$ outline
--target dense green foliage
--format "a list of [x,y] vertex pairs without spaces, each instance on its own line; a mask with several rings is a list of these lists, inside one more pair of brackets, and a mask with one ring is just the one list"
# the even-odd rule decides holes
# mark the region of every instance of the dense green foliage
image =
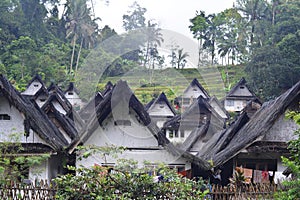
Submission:
[[[104,76],[118,76],[124,74],[133,67],[147,68],[150,72],[148,80],[152,85],[153,79],[153,70],[162,68],[163,66],[184,67],[187,55],[181,47],[170,49],[171,63],[167,62],[165,57],[157,50],[163,40],[157,21],[147,20],[145,15],[148,10],[135,2],[123,16],[123,26],[127,33],[132,36],[120,35],[107,25],[100,28],[101,21],[94,15],[93,0],[74,0],[70,1],[52,0],[2,0],[0,4],[0,73],[4,74],[14,83],[16,87],[22,90],[31,78],[38,73],[43,77],[47,84],[54,81],[58,84],[79,79],[78,74],[80,69],[85,67],[84,62],[86,57],[91,54],[91,50],[101,44],[103,48],[101,54],[102,58],[97,57],[91,62],[98,63],[109,61]],[[197,11],[195,16],[191,18],[189,27],[195,38],[199,40],[199,66],[220,64],[225,65],[246,65],[247,79],[254,91],[264,99],[273,98],[297,82],[300,76],[299,60],[300,56],[299,37],[300,17],[299,19],[300,3],[296,0],[285,1],[281,0],[236,0],[234,7],[218,13],[207,14],[203,11]],[[231,83],[226,77],[228,73],[225,69],[225,75],[226,85]],[[109,44],[109,49],[105,49],[105,42],[108,38]]]
[[189,27],[194,36],[199,42],[199,66],[206,63],[204,59],[207,52],[210,56],[212,65],[217,62],[217,58],[216,51],[224,62],[233,64],[238,62],[246,66],[247,78],[253,90],[264,99],[268,99],[273,98],[300,80],[300,66],[299,57],[300,59],[299,34],[300,19],[299,17],[300,5],[299,1],[295,0],[288,1],[278,0],[269,1],[265,0],[237,0],[234,8],[228,9],[220,13],[207,15],[204,11],[197,12],[195,17],[190,20],[191,24]]
[[[37,166],[47,159],[49,156],[49,154],[37,155],[24,155],[24,148],[21,143],[20,140],[22,133],[12,133],[8,135],[4,135],[4,133],[0,133],[0,137],[5,140],[0,142],[0,184],[5,184],[11,181],[23,181],[24,179],[28,179],[29,171],[29,167]],[[34,175],[39,175],[40,171],[36,170]]]
[[[278,199],[287,200],[289,200],[300,199],[300,191],[299,193],[300,187],[300,129],[299,129],[294,133],[297,135],[298,139],[290,141],[289,144],[289,148],[291,155],[289,159],[287,158],[283,158],[283,161],[285,164],[290,170],[292,174],[292,179],[283,182],[283,186],[285,187],[283,191],[278,192]],[[300,127],[300,113],[292,112],[288,113],[288,118],[292,118]]]
[[[203,180],[196,181],[185,178],[180,175],[175,171],[162,164],[155,165],[145,162],[141,167],[135,160],[119,159],[114,167],[109,167],[95,165],[89,168],[83,167],[75,169],[76,168],[68,166],[70,170],[75,170],[77,175],[71,174],[64,175],[59,177],[54,180],[57,188],[56,198],[63,200],[76,199],[80,200],[89,199],[91,200],[96,199],[165,199],[202,199],[208,192]],[[90,147],[79,147],[79,159],[85,159],[92,155],[95,155],[103,157],[110,156],[117,158],[117,154],[126,150],[122,147],[118,148],[113,146],[103,147],[98,147],[92,146]]]

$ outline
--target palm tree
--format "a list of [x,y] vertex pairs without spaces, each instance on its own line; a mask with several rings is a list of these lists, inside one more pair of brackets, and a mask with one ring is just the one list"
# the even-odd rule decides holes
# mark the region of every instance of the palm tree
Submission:
[[188,53],[183,51],[183,48],[179,49],[178,50],[176,56],[176,64],[178,69],[180,69],[181,66],[182,70],[185,66],[187,62],[186,58],[190,55]]
[[73,0],[67,2],[66,16],[67,20],[66,25],[66,38],[72,37],[71,42],[73,47],[72,52],[70,66],[70,73],[72,72],[76,45],[78,40],[80,41],[80,45],[76,61],[75,71],[77,71],[78,66],[81,52],[83,46],[90,48],[94,44],[95,40],[95,34],[97,34],[98,27],[95,21],[96,19],[93,20],[91,17],[91,10],[87,6],[87,0]]
[[157,46],[160,46],[163,41],[163,36],[161,32],[161,28],[157,27],[159,25],[156,23],[152,23],[150,19],[148,22],[147,28],[145,29],[146,45],[146,49],[144,61],[144,66],[146,66],[146,63],[149,63],[152,56],[150,49],[157,48]]

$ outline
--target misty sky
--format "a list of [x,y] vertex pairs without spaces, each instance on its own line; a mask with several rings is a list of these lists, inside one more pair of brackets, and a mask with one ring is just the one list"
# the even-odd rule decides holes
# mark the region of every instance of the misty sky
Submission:
[[[147,8],[146,16],[147,20],[150,19],[154,19],[158,21],[160,25],[160,28],[171,30],[192,37],[192,35],[189,30],[188,27],[190,24],[189,20],[195,16],[196,10],[204,10],[206,14],[217,13],[222,11],[228,8],[232,7],[234,0],[136,0],[141,6]],[[134,0],[109,0],[109,5],[105,5],[104,1],[97,2],[95,6],[95,14],[102,19],[101,26],[108,25],[113,28],[119,33],[123,32],[122,23],[122,16],[129,10],[129,6],[133,4]]]

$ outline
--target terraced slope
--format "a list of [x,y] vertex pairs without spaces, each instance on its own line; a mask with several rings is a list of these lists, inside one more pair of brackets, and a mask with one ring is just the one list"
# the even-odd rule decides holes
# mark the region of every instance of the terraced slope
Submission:
[[[198,69],[184,69],[178,70],[171,68],[161,70],[157,70],[150,72],[147,70],[132,71],[125,74],[121,76],[109,77],[100,80],[99,86],[99,90],[103,90],[104,87],[107,82],[110,81],[115,84],[119,79],[126,80],[131,88],[142,103],[146,103],[150,101],[154,96],[159,94],[164,91],[169,100],[173,100],[177,96],[181,95],[193,79],[196,78],[209,93],[212,97],[214,95],[221,99],[225,96],[226,92],[232,86],[238,81],[239,81],[241,77],[245,76],[244,68],[240,66],[227,67],[227,69],[223,66],[218,67],[209,67]],[[228,75],[226,78],[226,74]]]

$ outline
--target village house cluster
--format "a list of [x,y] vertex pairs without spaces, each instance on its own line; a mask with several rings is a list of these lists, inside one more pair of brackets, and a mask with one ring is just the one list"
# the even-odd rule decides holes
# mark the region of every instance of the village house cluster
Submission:
[[142,164],[145,160],[152,166],[154,173],[158,163],[164,163],[188,178],[201,177],[224,184],[228,183],[237,167],[242,167],[249,182],[276,182],[284,177],[283,173],[286,169],[281,162],[281,156],[288,155],[287,142],[295,138],[294,131],[299,127],[290,120],[284,118],[285,114],[289,109],[299,111],[300,89],[300,82],[274,100],[263,103],[256,96],[247,86],[246,81],[243,77],[228,93],[224,99],[220,101],[214,96],[210,95],[195,78],[182,94],[170,103],[166,95],[162,93],[146,105],[142,104],[134,94],[125,81],[120,80],[114,85],[108,81],[104,91],[97,92],[89,102],[84,102],[80,99],[79,93],[72,82],[65,91],[53,83],[47,88],[38,75],[33,78],[23,93],[18,92],[4,76],[0,75],[0,137],[2,142],[8,140],[10,134],[18,132],[22,135],[20,141],[24,148],[20,154],[29,155],[37,155],[49,153],[50,157],[39,165],[28,168],[28,179],[32,180],[39,179],[51,180],[61,174],[68,173],[65,164],[89,167],[96,165],[114,166],[117,161],[115,156],[108,155],[104,157],[97,154],[92,155],[85,159],[78,159],[75,148],[80,145],[87,146],[92,145],[100,147],[113,146],[126,148],[123,152],[118,154],[119,158],[133,159]]

